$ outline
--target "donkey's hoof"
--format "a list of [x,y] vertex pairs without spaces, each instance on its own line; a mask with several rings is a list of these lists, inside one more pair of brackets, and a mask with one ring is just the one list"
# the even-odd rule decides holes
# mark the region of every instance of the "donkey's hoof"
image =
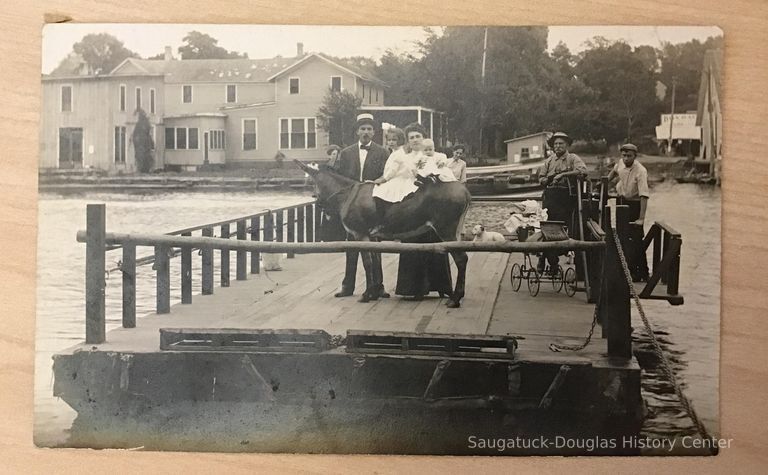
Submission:
[[446,302],[446,306],[449,308],[458,308],[460,307],[460,303],[459,301],[449,300]]

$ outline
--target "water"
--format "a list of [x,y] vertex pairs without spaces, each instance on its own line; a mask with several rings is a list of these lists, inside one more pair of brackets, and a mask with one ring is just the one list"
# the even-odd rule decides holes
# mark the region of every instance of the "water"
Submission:
[[[217,193],[213,194],[171,193],[154,195],[94,195],[75,197],[41,196],[39,205],[37,345],[35,399],[35,438],[38,445],[52,446],[64,443],[75,413],[63,402],[52,396],[51,354],[80,342],[84,337],[84,273],[85,245],[75,242],[76,231],[85,228],[85,208],[88,203],[104,202],[107,206],[107,230],[114,232],[146,232],[161,233],[190,226],[252,214],[268,208],[282,207],[310,199],[306,194]],[[647,215],[646,230],[654,220],[664,221],[683,234],[680,291],[685,297],[685,305],[675,308],[662,301],[642,301],[646,311],[688,397],[712,435],[719,433],[718,403],[720,312],[720,189],[672,183],[663,183],[654,188]],[[692,433],[694,429],[665,381],[657,375],[655,359],[650,357],[642,333],[642,323],[633,311],[636,354],[643,367],[643,396],[649,410],[642,432],[651,437],[673,437]],[[466,222],[470,225],[482,221],[488,230],[499,230],[507,215],[504,204],[474,205]],[[138,267],[137,316],[153,311],[155,288],[151,266]],[[119,271],[111,273],[107,285],[107,329],[120,325],[120,277]],[[107,268],[114,268],[120,257],[119,250],[107,254]],[[181,291],[172,287],[172,304],[177,302]],[[172,285],[178,286],[178,275],[172,275]],[[172,273],[178,273],[178,265],[171,265]],[[192,291],[199,293],[199,279]],[[199,259],[193,259],[194,265],[199,265]]]

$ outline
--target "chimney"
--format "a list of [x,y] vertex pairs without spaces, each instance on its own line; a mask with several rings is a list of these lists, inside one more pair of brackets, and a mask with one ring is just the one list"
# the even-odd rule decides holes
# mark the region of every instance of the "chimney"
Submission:
[[164,59],[165,61],[169,61],[173,59],[171,46],[165,46],[164,55]]
[[297,45],[297,57],[301,57],[304,56],[304,46],[302,42],[298,42]]

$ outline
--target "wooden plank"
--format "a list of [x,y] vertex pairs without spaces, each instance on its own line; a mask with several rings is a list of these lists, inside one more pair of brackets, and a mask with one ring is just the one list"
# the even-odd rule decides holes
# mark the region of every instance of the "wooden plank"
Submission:
[[311,204],[305,205],[305,216],[306,224],[305,228],[306,234],[306,242],[314,242],[316,236],[314,220],[314,210],[315,206]]
[[[181,298],[182,304],[192,304],[192,246],[182,247],[181,260]],[[191,236],[191,232],[182,233],[182,236]]]
[[284,242],[284,210],[280,210],[275,213],[276,218],[275,223],[275,241],[280,242]]
[[[209,295],[213,294],[213,279],[214,275],[213,268],[213,250],[209,248],[203,248],[201,251],[201,256],[202,278],[201,276],[202,292],[203,295]],[[202,237],[209,237],[213,236],[213,228],[207,227],[202,229]]]
[[297,225],[296,234],[296,241],[302,243],[300,242],[305,242],[305,206],[301,206],[297,208],[296,225]]
[[86,276],[86,343],[93,344],[103,343],[105,339],[106,320],[105,315],[105,236],[106,212],[104,204],[87,204]]
[[125,245],[122,250],[122,262],[121,266],[122,276],[122,324],[123,328],[134,328],[136,324],[136,249],[134,245]]

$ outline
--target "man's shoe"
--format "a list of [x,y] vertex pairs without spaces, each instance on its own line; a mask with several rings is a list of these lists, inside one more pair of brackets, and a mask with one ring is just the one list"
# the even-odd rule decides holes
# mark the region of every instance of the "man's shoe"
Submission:
[[337,298],[352,296],[353,294],[353,290],[346,289],[342,289],[341,291],[333,295]]

